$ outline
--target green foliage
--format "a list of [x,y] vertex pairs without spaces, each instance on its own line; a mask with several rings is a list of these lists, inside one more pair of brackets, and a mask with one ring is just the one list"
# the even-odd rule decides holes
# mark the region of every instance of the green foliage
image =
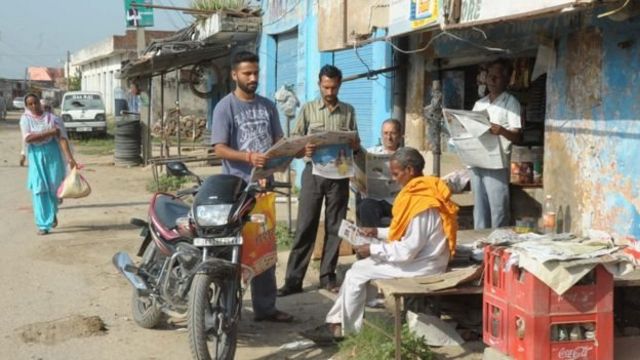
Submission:
[[[344,359],[363,360],[392,359],[395,357],[395,345],[392,339],[373,327],[365,324],[362,331],[354,335],[348,337],[339,345],[340,349],[340,353]],[[404,360],[429,360],[433,358],[433,354],[425,343],[423,337],[418,337],[408,329],[408,326],[404,323],[402,331],[402,354],[401,358]],[[376,318],[367,318],[367,320],[387,334],[393,334],[393,325],[389,322]]]
[[156,187],[156,182],[152,179],[149,180],[146,187],[147,191],[152,192],[160,191],[161,192],[174,192],[182,188],[182,186],[189,180],[185,177],[177,177],[164,174],[159,176],[158,183]]
[[205,11],[216,11],[228,9],[231,10],[241,10],[247,7],[249,1],[243,0],[193,0],[190,6],[194,9]]
[[68,91],[77,91],[81,90],[81,80],[82,76],[80,71],[76,70],[75,76],[72,76],[68,78]]
[[293,239],[293,235],[289,233],[287,226],[283,224],[277,224],[275,230],[277,245],[279,249],[289,249],[292,245]]

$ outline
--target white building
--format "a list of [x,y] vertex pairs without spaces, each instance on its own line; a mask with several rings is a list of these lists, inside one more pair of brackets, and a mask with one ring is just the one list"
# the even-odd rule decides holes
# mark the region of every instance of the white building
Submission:
[[[136,30],[127,30],[125,35],[115,35],[97,43],[88,46],[76,52],[71,55],[70,74],[75,75],[77,69],[81,74],[81,90],[86,91],[97,91],[102,92],[107,114],[113,114],[114,102],[114,90],[118,88],[127,89],[126,81],[118,79],[117,75],[121,68],[123,61],[133,60],[137,58]],[[175,33],[168,31],[144,31],[147,44],[153,40],[167,37]]]

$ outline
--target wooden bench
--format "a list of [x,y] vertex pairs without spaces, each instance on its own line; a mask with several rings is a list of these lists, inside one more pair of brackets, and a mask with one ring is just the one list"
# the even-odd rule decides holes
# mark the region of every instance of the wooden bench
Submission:
[[474,265],[461,269],[453,269],[443,274],[411,278],[386,279],[382,280],[374,280],[370,283],[375,286],[384,293],[385,296],[393,297],[394,301],[392,312],[394,317],[394,329],[395,359],[401,359],[402,333],[402,305],[406,297],[411,296],[417,296],[426,297],[433,296],[456,295],[482,294],[483,289],[481,280],[483,268],[482,265]]

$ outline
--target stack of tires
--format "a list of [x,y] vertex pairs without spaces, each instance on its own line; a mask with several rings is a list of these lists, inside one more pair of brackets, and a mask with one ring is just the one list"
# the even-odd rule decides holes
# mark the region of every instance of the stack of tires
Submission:
[[141,126],[139,116],[128,115],[116,123],[115,140],[115,148],[114,161],[117,166],[137,166],[142,162],[141,155]]

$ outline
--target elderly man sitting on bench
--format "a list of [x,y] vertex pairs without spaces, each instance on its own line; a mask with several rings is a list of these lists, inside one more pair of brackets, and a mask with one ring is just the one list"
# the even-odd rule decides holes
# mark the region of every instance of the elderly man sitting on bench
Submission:
[[447,185],[437,177],[423,176],[424,160],[418,151],[412,148],[404,147],[395,152],[390,161],[390,170],[394,180],[403,187],[393,203],[392,213],[393,217],[390,228],[361,228],[361,233],[386,241],[359,246],[354,249],[363,258],[354,263],[351,269],[347,272],[336,301],[326,317],[326,323],[314,329],[302,332],[302,335],[318,343],[326,343],[341,339],[344,335],[359,331],[362,326],[366,298],[374,293],[368,290],[368,284],[370,280],[422,276],[446,272],[448,262],[454,251],[456,240],[458,206],[450,200],[451,193]]

